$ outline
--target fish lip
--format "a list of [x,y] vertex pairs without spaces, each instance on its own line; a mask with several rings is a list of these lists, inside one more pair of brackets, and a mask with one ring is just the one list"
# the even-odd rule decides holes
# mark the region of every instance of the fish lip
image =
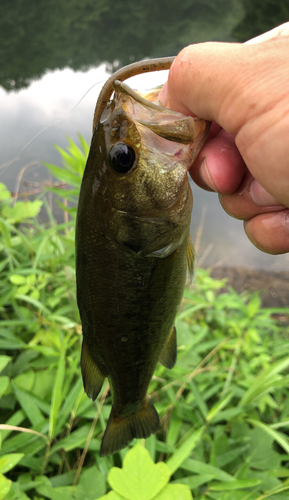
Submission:
[[170,142],[175,142],[183,146],[189,145],[189,153],[192,163],[195,159],[205,143],[207,139],[211,124],[210,122],[198,117],[187,116],[181,113],[166,108],[144,98],[141,93],[136,92],[127,85],[118,81],[114,81],[115,97],[122,109],[132,121],[134,121],[137,127],[142,126],[156,134],[158,136]]

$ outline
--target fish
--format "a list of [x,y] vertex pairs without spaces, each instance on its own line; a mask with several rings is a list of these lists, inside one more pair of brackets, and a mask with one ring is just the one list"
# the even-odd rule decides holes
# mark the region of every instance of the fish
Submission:
[[[99,97],[94,118],[92,140],[80,192],[76,225],[76,265],[77,299],[82,325],[83,337],[81,357],[81,369],[85,392],[92,400],[96,400],[106,377],[109,381],[112,397],[112,408],[100,448],[100,456],[105,456],[123,449],[135,438],[146,438],[159,429],[159,415],[146,392],[158,362],[170,369],[175,365],[177,353],[175,318],[182,299],[187,273],[192,277],[194,270],[194,252],[190,234],[190,222],[193,202],[187,172],[206,140],[211,123],[196,117],[186,116],[162,107],[157,99],[160,88],[144,93],[135,92],[122,81],[129,71],[125,70],[112,76],[107,88]],[[139,68],[148,67],[150,62],[141,62]]]

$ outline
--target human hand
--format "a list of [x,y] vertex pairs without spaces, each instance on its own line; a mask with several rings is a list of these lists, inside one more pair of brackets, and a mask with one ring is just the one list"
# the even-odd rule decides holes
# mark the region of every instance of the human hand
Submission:
[[289,22],[244,44],[219,43],[209,42],[190,46],[182,50],[175,60],[170,70],[167,84],[163,88],[159,97],[165,106],[188,115],[195,115],[214,122],[207,142],[190,170],[193,180],[202,188],[218,192],[222,206],[231,216],[244,220],[244,227],[247,235],[254,245],[266,252],[274,254],[289,252],[289,56]]

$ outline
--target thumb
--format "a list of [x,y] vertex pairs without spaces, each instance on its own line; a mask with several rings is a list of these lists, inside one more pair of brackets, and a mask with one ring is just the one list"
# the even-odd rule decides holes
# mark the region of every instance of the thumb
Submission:
[[[280,68],[279,44],[283,45],[287,48],[283,53],[283,61],[288,68],[288,37],[266,41],[260,44],[240,44],[209,42],[189,46],[182,50],[173,63],[169,73],[167,88],[167,106],[185,114],[194,114],[205,119],[215,121],[224,128],[227,132],[237,134],[243,124],[254,115],[260,114],[266,106],[273,102],[280,86],[279,78],[283,68]],[[270,87],[270,95],[268,96],[268,87]]]
[[259,43],[245,44],[217,43],[211,42],[188,46],[182,50],[175,60],[170,70],[166,89],[167,97],[167,107],[186,114],[194,114],[202,118],[217,122],[226,132],[236,135],[235,142],[247,166],[253,175],[272,196],[288,206],[289,199],[287,182],[282,184],[281,179],[288,176],[288,166],[289,144],[284,138],[284,133],[289,127],[289,111],[288,88],[289,75],[288,54],[288,37],[284,36]]

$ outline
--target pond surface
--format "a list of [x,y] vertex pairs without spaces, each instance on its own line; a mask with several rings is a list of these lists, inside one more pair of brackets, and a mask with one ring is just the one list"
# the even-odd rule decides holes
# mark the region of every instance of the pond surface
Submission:
[[[151,0],[136,2],[130,0],[114,2],[110,0],[95,1],[81,0],[68,2],[57,0],[40,0],[36,2],[14,0],[0,4],[0,117],[0,182],[7,184],[11,191],[28,191],[49,178],[49,174],[41,162],[60,164],[60,158],[53,145],[67,146],[67,135],[77,142],[79,132],[90,143],[92,118],[97,97],[102,85],[112,70],[136,60],[175,54],[186,44],[208,40],[231,41],[244,41],[288,20],[289,16],[288,1],[256,0],[230,0],[184,1],[181,6],[177,0]],[[194,197],[194,207],[192,217],[192,233],[197,249],[199,263],[205,266],[230,265],[275,270],[288,269],[289,255],[269,256],[255,249],[245,236],[242,222],[232,219],[222,209],[216,195],[192,186]],[[129,84],[136,88],[150,88],[166,80],[166,72],[135,77]],[[16,161],[11,161],[21,151]],[[35,135],[33,140],[22,150]]]

